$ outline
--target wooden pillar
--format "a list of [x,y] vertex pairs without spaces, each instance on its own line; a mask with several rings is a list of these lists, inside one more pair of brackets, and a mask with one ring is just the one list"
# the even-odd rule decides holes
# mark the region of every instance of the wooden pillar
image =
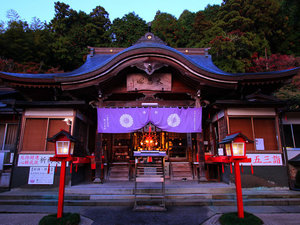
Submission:
[[203,137],[202,133],[197,133],[197,145],[199,162],[199,181],[207,181],[205,174],[205,156],[203,144]]
[[97,133],[96,136],[96,142],[95,157],[96,165],[95,176],[94,183],[99,183],[103,182],[101,180],[102,171],[101,166],[103,162],[102,161],[103,150],[102,149],[102,135],[101,133]]
[[[103,150],[102,147],[102,134],[97,132],[99,131],[97,129],[95,139],[95,156],[96,166],[94,183],[102,183],[101,177],[102,175],[102,170],[101,166],[103,162],[102,161]],[[101,98],[103,97],[100,89],[98,90],[99,98],[97,103],[97,107],[99,108],[102,107],[103,103],[102,99]],[[98,116],[97,117],[98,119]]]
[[[197,133],[197,148],[198,152],[197,152],[199,160],[199,177],[198,175],[199,180],[197,181],[207,181],[205,174],[205,153],[203,145],[203,132],[201,133]],[[201,107],[200,102],[200,97],[196,97],[195,100],[195,104],[196,108],[200,108]]]

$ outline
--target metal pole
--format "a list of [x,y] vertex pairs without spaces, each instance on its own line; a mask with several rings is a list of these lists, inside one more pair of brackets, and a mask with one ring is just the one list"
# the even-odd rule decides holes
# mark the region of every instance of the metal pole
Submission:
[[235,178],[236,190],[237,204],[238,214],[238,218],[244,218],[243,202],[242,193],[241,183],[241,179],[239,163],[238,161],[236,162],[234,162]]
[[64,197],[65,186],[65,182],[66,166],[66,161],[62,159],[61,164],[60,181],[59,188],[58,205],[57,218],[61,218],[63,214]]

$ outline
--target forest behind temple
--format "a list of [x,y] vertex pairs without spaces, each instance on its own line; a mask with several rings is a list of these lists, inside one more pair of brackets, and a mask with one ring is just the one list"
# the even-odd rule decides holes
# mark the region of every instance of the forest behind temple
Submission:
[[148,31],[148,22],[151,22],[151,31],[171,47],[208,47],[214,62],[217,66],[225,71],[235,73],[269,71],[292,68],[299,65],[297,58],[300,54],[300,5],[298,0],[224,0],[221,5],[209,5],[203,10],[194,13],[184,9],[182,14],[177,18],[166,12],[157,11],[153,21],[146,21],[133,12],[111,21],[108,13],[102,6],[97,6],[89,13],[73,10],[72,6],[59,2],[54,3],[55,11],[54,17],[48,24],[34,17],[30,23],[21,19],[17,12],[12,9],[7,12],[8,22],[0,22],[0,71],[32,73],[48,73],[74,70],[84,63],[88,50],[87,46],[102,47],[129,47]]

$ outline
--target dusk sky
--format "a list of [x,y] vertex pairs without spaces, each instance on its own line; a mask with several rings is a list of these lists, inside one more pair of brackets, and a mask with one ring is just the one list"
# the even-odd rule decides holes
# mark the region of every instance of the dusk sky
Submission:
[[[133,11],[147,22],[152,21],[154,18],[156,11],[166,12],[171,14],[178,18],[182,12],[186,9],[192,12],[196,12],[205,8],[208,4],[212,5],[216,4],[220,5],[223,0],[153,0],[149,1],[135,0],[59,0],[71,6],[69,7],[77,11],[81,10],[89,14],[96,6],[103,6],[108,13],[111,21],[116,18],[121,18],[126,14]],[[57,2],[58,0],[1,0],[0,15],[0,21],[7,22],[7,10],[14,9],[19,14],[20,18],[30,23],[33,17],[36,17],[43,21],[49,22],[54,16],[54,2]]]

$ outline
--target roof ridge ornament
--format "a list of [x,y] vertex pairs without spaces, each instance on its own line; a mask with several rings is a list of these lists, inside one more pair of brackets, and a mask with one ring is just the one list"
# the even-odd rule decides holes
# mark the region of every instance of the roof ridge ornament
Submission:
[[168,45],[158,37],[156,36],[152,33],[150,32],[148,32],[138,40],[134,45],[136,44],[145,43],[156,43],[166,45]]

